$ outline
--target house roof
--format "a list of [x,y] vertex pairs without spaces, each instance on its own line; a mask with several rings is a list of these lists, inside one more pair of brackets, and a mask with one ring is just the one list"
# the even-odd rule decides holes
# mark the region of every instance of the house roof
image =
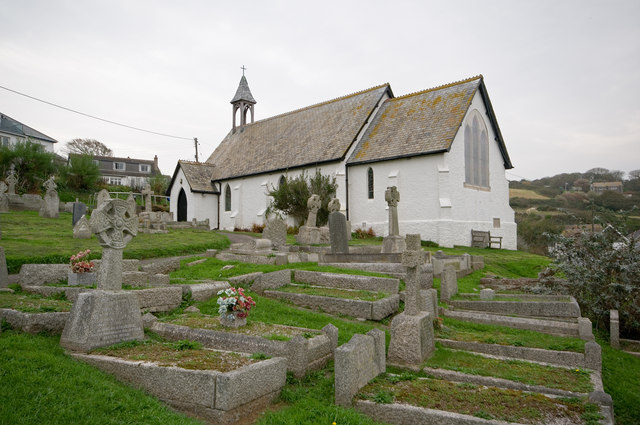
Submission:
[[487,105],[488,115],[494,127],[506,169],[512,167],[485,88],[482,75],[469,79],[407,95],[385,100],[375,117],[348,160],[349,165],[437,153],[449,151],[452,143],[476,93],[479,89]]
[[243,75],[240,81],[239,86],[236,93],[234,97],[231,101],[232,104],[238,101],[243,100],[253,104],[257,103],[253,97],[249,88],[248,83],[244,75]]
[[242,126],[230,131],[206,162],[214,165],[212,180],[219,180],[281,170],[343,159],[364,125],[385,93],[392,95],[388,83],[363,91]]
[[9,133],[19,136],[40,140],[53,143],[57,143],[57,140],[50,137],[4,114],[0,113],[0,132]]
[[169,196],[172,187],[177,176],[178,171],[181,167],[192,192],[209,193],[215,194],[219,193],[213,185],[211,181],[212,174],[215,167],[213,164],[203,163],[181,160],[179,160],[167,190],[167,196]]

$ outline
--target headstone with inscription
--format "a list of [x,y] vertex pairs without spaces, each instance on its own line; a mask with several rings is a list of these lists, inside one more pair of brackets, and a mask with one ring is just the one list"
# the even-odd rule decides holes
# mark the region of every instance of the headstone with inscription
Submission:
[[43,184],[46,190],[44,198],[44,202],[41,207],[39,215],[45,218],[58,218],[59,214],[59,205],[60,203],[58,194],[56,190],[57,186],[55,182],[53,177],[51,177]]
[[405,297],[405,310],[393,318],[391,325],[391,338],[388,353],[388,361],[392,364],[419,366],[435,349],[434,342],[433,317],[429,312],[421,310],[426,301],[420,298],[425,296],[420,292],[420,280],[418,274],[421,266],[425,261],[425,253],[420,246],[420,234],[407,235],[407,248],[402,254],[402,263],[407,269]]
[[395,186],[390,186],[385,192],[385,200],[388,205],[388,219],[389,225],[388,235],[383,238],[382,253],[400,253],[404,251],[406,247],[405,239],[399,233],[399,225],[397,209],[398,202],[400,201],[400,195]]
[[339,210],[339,201],[337,205],[338,210],[334,210],[330,212],[328,217],[330,238],[331,253],[336,254],[349,253],[348,238],[348,233],[346,217]]
[[279,218],[274,218],[269,220],[268,220],[263,231],[262,236],[263,239],[269,239],[273,247],[277,249],[286,245],[287,227],[286,223],[283,219]]
[[79,202],[76,200],[77,201],[73,203],[72,218],[72,225],[75,226],[80,219],[86,214],[87,210],[87,206],[83,202]]
[[91,215],[90,226],[103,248],[102,260],[98,274],[98,290],[79,294],[73,306],[61,337],[60,344],[67,349],[86,352],[96,348],[130,340],[140,340],[144,338],[142,318],[137,295],[130,291],[122,291],[122,272],[123,268],[122,253],[126,245],[137,233],[138,218],[135,214],[135,203],[128,200],[113,199],[102,203]]

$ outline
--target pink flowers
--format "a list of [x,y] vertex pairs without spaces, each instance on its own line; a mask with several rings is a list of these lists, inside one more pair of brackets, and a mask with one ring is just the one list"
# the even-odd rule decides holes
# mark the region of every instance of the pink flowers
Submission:
[[245,296],[243,288],[234,288],[232,287],[225,290],[222,290],[218,292],[219,297],[217,301],[219,308],[219,314],[230,318],[235,317],[242,318],[247,316],[252,307],[256,305],[251,296]]
[[88,261],[87,258],[91,251],[88,249],[84,251],[80,251],[78,254],[70,256],[70,261],[72,268],[72,273],[79,273],[92,272],[94,267],[94,261]]

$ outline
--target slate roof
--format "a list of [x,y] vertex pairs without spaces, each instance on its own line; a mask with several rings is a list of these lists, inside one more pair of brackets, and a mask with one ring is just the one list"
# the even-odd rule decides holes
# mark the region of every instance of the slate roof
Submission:
[[240,81],[239,86],[236,93],[234,97],[231,101],[232,104],[238,101],[243,100],[254,104],[257,103],[253,97],[251,93],[249,88],[248,83],[244,75],[243,75]]
[[482,82],[482,75],[470,79],[395,98],[387,99],[383,104],[347,162],[350,164],[372,162],[401,157],[406,157],[448,151],[475,94]]
[[171,180],[168,187],[167,194],[169,195],[177,175],[178,169],[182,168],[192,192],[209,193],[219,193],[214,187],[211,181],[212,174],[215,167],[213,164],[203,163],[181,160],[179,160]]
[[57,143],[56,140],[12,118],[0,113],[0,132],[11,133],[19,136],[37,139],[53,143]]
[[388,92],[392,95],[389,85],[385,84],[376,87],[322,103],[238,127],[230,132],[207,160],[208,164],[215,164],[212,179],[219,180],[281,170],[343,159],[369,117],[384,94]]

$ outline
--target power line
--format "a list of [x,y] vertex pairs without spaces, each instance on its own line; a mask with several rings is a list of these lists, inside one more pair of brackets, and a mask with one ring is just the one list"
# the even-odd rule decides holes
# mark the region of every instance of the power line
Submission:
[[94,119],[115,125],[139,131],[157,135],[172,138],[191,141],[194,139],[190,137],[183,137],[162,133],[144,129],[137,127],[124,124],[109,120],[85,113],[69,108],[23,93],[0,85],[0,89],[1,88],[8,91],[58,108],[81,115]]

